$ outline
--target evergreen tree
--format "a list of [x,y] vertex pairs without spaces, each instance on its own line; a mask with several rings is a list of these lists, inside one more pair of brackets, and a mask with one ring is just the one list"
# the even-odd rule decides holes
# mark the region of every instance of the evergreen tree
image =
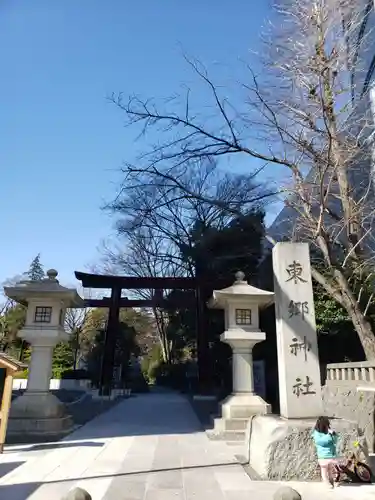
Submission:
[[32,261],[30,265],[29,269],[27,272],[27,274],[30,280],[35,281],[40,281],[45,278],[45,274],[40,259],[40,252]]

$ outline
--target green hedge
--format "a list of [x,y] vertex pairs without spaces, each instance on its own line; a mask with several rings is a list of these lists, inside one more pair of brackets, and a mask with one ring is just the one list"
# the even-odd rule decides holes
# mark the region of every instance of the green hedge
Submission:
[[14,376],[15,379],[27,379],[28,377],[28,369],[25,370],[21,372],[16,373]]
[[91,379],[91,375],[90,374],[87,370],[82,369],[72,370],[74,369],[70,369],[66,370],[61,373],[61,377],[62,379],[81,380],[86,380]]

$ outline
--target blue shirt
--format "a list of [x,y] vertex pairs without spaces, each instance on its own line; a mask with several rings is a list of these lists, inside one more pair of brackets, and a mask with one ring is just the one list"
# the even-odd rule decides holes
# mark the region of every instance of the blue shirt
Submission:
[[318,459],[324,459],[337,458],[336,446],[338,437],[329,433],[325,434],[326,433],[321,433],[314,429],[312,435],[316,448]]

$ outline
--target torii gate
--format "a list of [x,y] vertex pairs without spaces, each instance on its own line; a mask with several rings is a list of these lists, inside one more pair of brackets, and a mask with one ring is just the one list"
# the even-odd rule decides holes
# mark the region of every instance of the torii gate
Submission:
[[[86,299],[84,304],[88,307],[103,307],[109,309],[108,321],[106,331],[102,367],[100,381],[100,392],[105,395],[109,395],[111,391],[116,340],[116,333],[119,327],[119,312],[121,308],[142,307],[163,307],[166,303],[162,295],[162,290],[168,289],[195,290],[197,326],[197,354],[199,385],[202,392],[208,387],[211,376],[211,368],[209,358],[209,348],[206,328],[204,322],[204,311],[205,305],[202,300],[201,288],[196,278],[182,277],[132,277],[108,275],[92,274],[76,271],[75,275],[84,288],[111,289],[111,296],[100,299]],[[136,289],[150,289],[155,291],[154,299],[148,300],[132,300],[121,297],[123,289],[127,290]]]

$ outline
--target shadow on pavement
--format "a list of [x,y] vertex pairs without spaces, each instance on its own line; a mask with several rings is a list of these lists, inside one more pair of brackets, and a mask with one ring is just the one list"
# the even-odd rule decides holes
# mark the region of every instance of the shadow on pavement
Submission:
[[0,498],[6,500],[25,500],[29,498],[43,483],[21,483],[23,484],[4,485],[0,485]]
[[[21,452],[35,451],[52,450],[66,448],[77,447],[101,447],[105,444],[103,443],[91,441],[77,441],[79,442],[71,441],[72,442],[66,441],[58,442],[38,444],[30,446],[23,448],[18,448],[14,451],[18,452],[23,451]],[[13,450],[8,450],[11,451]]]
[[3,477],[14,470],[19,467],[25,463],[25,461],[20,461],[18,462],[10,462],[0,463],[0,478]]
[[195,413],[187,397],[175,393],[169,394],[152,394],[140,395],[135,398],[126,399],[112,408],[109,412],[103,413],[73,434],[71,439],[80,439],[84,440],[132,436],[192,434],[202,432],[202,425]]

